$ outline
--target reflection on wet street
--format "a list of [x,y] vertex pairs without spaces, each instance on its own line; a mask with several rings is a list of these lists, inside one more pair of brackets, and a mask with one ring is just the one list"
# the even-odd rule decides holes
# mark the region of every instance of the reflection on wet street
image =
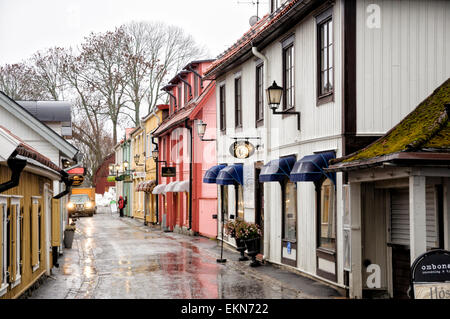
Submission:
[[216,264],[219,248],[216,241],[201,237],[190,237],[173,233],[169,233],[143,226],[141,221],[114,216],[107,212],[99,213],[93,217],[80,218],[77,222],[77,228],[72,249],[66,249],[60,259],[60,269],[54,269],[54,279],[50,279],[38,290],[33,294],[32,298],[155,298],[159,299],[188,298],[304,298],[298,291],[288,288],[276,281],[265,280],[249,267],[247,263],[239,263],[234,252],[225,264]]

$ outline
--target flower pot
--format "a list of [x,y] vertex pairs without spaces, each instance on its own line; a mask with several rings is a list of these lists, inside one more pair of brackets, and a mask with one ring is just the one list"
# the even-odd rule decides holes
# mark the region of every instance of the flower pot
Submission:
[[260,243],[260,238],[258,237],[254,238],[245,240],[245,244],[247,248],[247,253],[252,259],[252,261],[250,265],[252,267],[260,266],[260,264],[256,259],[256,255],[259,253],[260,247],[259,248]]
[[239,261],[245,261],[249,259],[244,255],[245,249],[246,251],[246,246],[244,240],[237,238],[236,239],[236,249],[240,252],[241,256],[239,259]]
[[64,244],[65,248],[72,248],[72,245],[75,231],[73,230],[65,230],[64,233]]

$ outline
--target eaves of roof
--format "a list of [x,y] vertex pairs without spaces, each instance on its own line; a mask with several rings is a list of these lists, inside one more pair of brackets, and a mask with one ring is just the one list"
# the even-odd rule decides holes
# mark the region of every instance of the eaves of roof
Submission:
[[232,67],[244,62],[252,56],[252,47],[255,46],[260,50],[262,49],[291,29],[293,25],[297,24],[306,16],[326,2],[325,0],[292,0],[287,2],[275,12],[262,18],[241,37],[237,42],[218,57],[205,72],[204,79],[215,79],[221,75],[229,71]]
[[34,116],[29,111],[24,108],[19,104],[4,93],[0,91],[0,102],[3,102],[5,108],[20,120],[23,122],[38,134],[45,138],[49,142],[62,152],[65,155],[73,159],[74,159],[79,152],[77,148],[68,142],[62,137],[49,127]]

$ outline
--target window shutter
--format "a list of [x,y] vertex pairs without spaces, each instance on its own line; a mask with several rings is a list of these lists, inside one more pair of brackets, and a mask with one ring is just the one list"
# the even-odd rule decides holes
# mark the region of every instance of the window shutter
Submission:
[[[391,241],[393,244],[408,245],[410,244],[409,201],[409,189],[403,189],[401,190],[395,190],[391,191]],[[438,228],[436,214],[436,195],[434,186],[428,186],[426,189],[426,235],[427,249],[439,247],[438,238]]]
[[439,240],[436,213],[436,195],[434,186],[428,186],[426,190],[426,233],[427,249],[434,248],[439,248]]
[[409,189],[397,189],[391,191],[391,243],[401,245],[410,245],[410,237],[409,214]]
[[35,266],[39,264],[39,254],[38,250],[39,244],[38,223],[38,215],[39,203],[37,200],[33,199],[31,218],[31,237],[32,235],[31,242],[32,251],[31,254],[31,262],[32,266]]
[[57,199],[52,199],[52,247],[56,247],[60,246],[60,211],[59,200]]

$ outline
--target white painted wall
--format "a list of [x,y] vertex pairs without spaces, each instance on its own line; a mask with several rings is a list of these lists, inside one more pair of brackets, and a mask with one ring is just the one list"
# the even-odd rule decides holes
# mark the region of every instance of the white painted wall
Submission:
[[[335,150],[338,156],[342,156],[341,145],[341,131],[342,71],[340,67],[342,44],[341,16],[343,12],[341,2],[337,1],[334,6],[333,16],[334,36],[335,93],[333,102],[317,106],[316,99],[316,20],[312,14],[261,52],[268,58],[268,83],[263,84],[266,89],[274,80],[282,86],[282,52],[281,39],[291,34],[295,34],[294,50],[295,60],[295,97],[296,111],[301,112],[301,131],[297,130],[297,116],[284,117],[270,114],[269,118],[265,118],[265,125],[270,126],[269,141],[264,140],[263,127],[255,128],[255,87],[256,65],[260,62],[256,57],[248,60],[223,76],[217,79],[216,86],[217,112],[217,123],[220,123],[220,85],[226,84],[226,116],[227,128],[225,134],[217,130],[218,163],[231,163],[242,162],[253,169],[255,161],[267,161],[288,155],[296,155],[298,160],[305,156],[321,151]],[[298,269],[313,275],[316,275],[316,228],[315,191],[314,184],[310,182],[298,183],[297,219],[298,245],[297,253]],[[281,188],[279,183],[265,183],[265,220],[270,220],[270,233],[264,233],[270,238],[268,255],[271,262],[281,263]],[[246,161],[238,160],[230,155],[229,148],[236,136],[262,137],[261,141],[251,140],[254,145],[260,144],[264,146]],[[338,175],[337,198],[337,227],[338,283],[343,284],[341,227],[342,213],[342,180]],[[235,130],[234,125],[234,79],[238,73],[242,78],[243,128]],[[245,219],[254,223],[254,206],[245,203]],[[229,203],[230,211],[234,212],[234,190],[230,186]],[[264,147],[268,147],[268,159],[264,159]],[[245,187],[244,192],[253,194],[254,189]]]
[[[387,0],[362,0],[357,2],[357,133],[362,134],[375,134],[384,133],[394,126],[410,112],[450,76],[450,2],[441,0],[426,1],[408,0],[397,1]],[[365,12],[370,4],[379,5],[381,22],[380,28],[368,28],[367,21],[373,13]]]

